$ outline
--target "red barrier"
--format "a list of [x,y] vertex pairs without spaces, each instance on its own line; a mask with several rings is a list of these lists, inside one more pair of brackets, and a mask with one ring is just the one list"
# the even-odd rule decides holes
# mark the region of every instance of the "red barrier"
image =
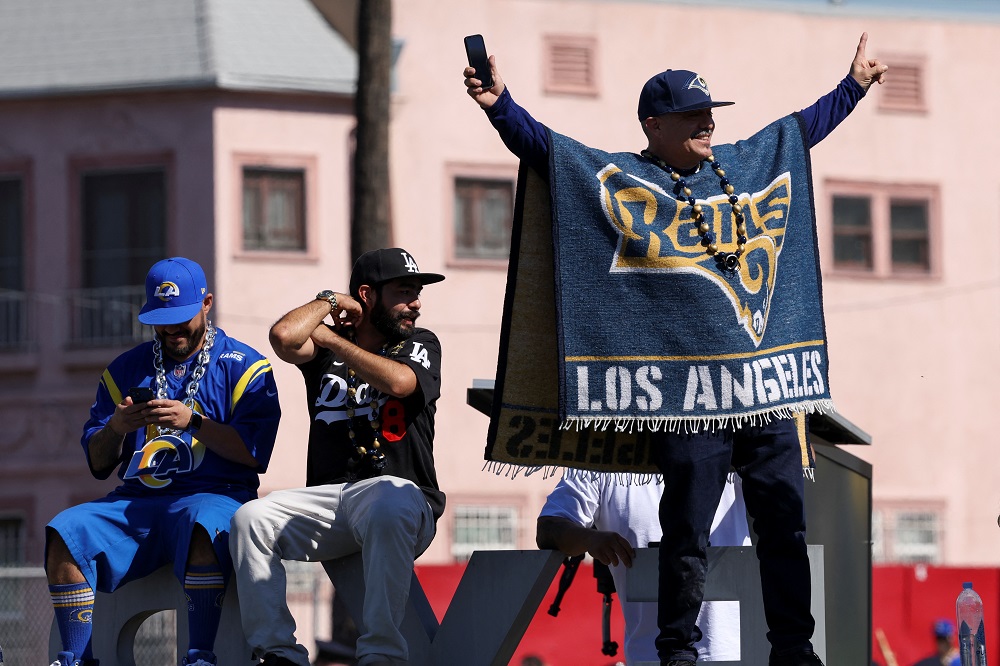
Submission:
[[[557,617],[549,616],[548,611],[556,595],[562,570],[557,575],[535,615],[511,662],[511,666],[520,666],[523,656],[534,655],[540,657],[545,666],[610,666],[620,661],[624,664],[623,647],[623,623],[618,595],[614,596],[612,619],[612,639],[618,643],[617,657],[602,656],[602,595],[598,593],[592,565],[581,563],[572,584],[562,600]],[[418,577],[438,620],[442,620],[464,570],[464,565],[419,565],[415,568]]]
[[[955,621],[955,600],[964,582],[971,581],[983,600],[988,657],[1000,659],[1000,569],[919,566],[882,566],[873,568],[873,661],[884,666],[890,666],[881,648],[878,632],[895,657],[895,666],[909,666],[934,652],[933,624],[938,618]],[[601,655],[602,639],[601,630],[602,596],[597,593],[592,566],[581,563],[574,582],[563,599],[559,616],[553,617],[546,613],[558,589],[558,574],[515,654],[511,666],[519,666],[523,657],[530,654],[539,655],[547,666],[609,666],[622,658],[623,628],[619,599],[616,594],[612,624],[612,639],[620,644],[617,659]],[[417,575],[440,622],[464,571],[464,565],[416,566]],[[837,611],[827,608],[828,614]]]
[[964,582],[971,581],[984,602],[984,622],[987,641],[987,656],[997,660],[1000,655],[1000,568],[964,568],[917,565],[913,566],[879,566],[873,568],[873,660],[884,666],[891,666],[881,648],[878,634],[880,629],[885,642],[894,654],[897,666],[910,666],[919,660],[934,653],[933,623],[940,618],[955,622],[955,602]]

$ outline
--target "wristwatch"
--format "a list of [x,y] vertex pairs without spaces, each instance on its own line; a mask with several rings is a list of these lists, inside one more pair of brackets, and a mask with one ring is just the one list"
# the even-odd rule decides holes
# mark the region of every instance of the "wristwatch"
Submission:
[[192,409],[192,411],[188,426],[185,429],[185,431],[193,434],[197,432],[201,428],[203,421],[202,415]]
[[338,305],[336,294],[333,290],[323,290],[316,295],[316,299],[320,300],[324,300],[328,302],[330,306],[331,313],[337,313]]

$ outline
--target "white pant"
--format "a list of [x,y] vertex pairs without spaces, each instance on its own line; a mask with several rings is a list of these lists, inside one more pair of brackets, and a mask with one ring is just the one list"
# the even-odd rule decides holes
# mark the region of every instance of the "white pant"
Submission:
[[410,481],[392,476],[382,476],[355,482],[277,491],[241,506],[232,519],[230,542],[239,592],[242,621],[247,640],[258,655],[273,653],[303,666],[309,666],[308,651],[294,640],[295,624],[286,604],[286,575],[282,560],[324,561],[362,552],[365,580],[363,621],[366,631],[358,640],[357,657],[378,656],[403,663],[409,658],[406,642],[399,630],[408,598],[414,559],[428,547],[435,533],[433,514],[422,491]]

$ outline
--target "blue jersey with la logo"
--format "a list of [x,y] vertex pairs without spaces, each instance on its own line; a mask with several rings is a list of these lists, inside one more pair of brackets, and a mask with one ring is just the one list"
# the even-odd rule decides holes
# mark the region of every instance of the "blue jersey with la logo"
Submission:
[[[202,492],[221,493],[243,502],[257,497],[258,475],[266,470],[274,446],[280,414],[277,390],[270,362],[254,349],[217,329],[209,360],[194,396],[194,409],[204,417],[234,428],[258,463],[256,468],[230,461],[209,450],[195,434],[174,431],[162,432],[153,425],[126,435],[117,472],[123,483],[111,494],[121,496],[186,495]],[[118,356],[104,371],[82,437],[83,448],[87,453],[89,439],[105,425],[131,387],[149,387],[156,391],[153,343],[149,341]],[[164,354],[163,358],[166,398],[183,401],[197,363],[197,355],[178,363]],[[106,478],[112,471],[99,472],[90,467],[97,478]]]

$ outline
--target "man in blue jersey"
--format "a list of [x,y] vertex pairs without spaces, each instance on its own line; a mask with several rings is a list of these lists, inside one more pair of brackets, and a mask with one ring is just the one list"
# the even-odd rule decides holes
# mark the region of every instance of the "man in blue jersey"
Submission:
[[170,563],[188,598],[189,649],[181,663],[191,666],[215,665],[214,643],[221,616],[224,589],[232,569],[228,546],[230,518],[242,504],[257,497],[258,475],[267,469],[281,416],[276,386],[269,361],[253,348],[228,336],[207,318],[214,302],[201,267],[190,259],[175,257],[157,262],[146,275],[146,301],[137,318],[153,327],[155,338],[118,356],[103,372],[81,441],[92,475],[103,480],[116,470],[122,483],[106,497],[61,511],[47,526],[45,562],[50,591],[63,648],[52,666],[95,666],[100,656],[91,654],[92,616],[95,590],[109,593]]
[[[585,220],[602,220],[606,212],[592,210],[606,202],[586,197],[596,181],[582,177],[576,164],[609,163],[601,178],[616,169],[633,177],[632,202],[642,195],[654,200],[653,191],[677,198],[678,203],[654,199],[673,207],[665,218],[670,229],[684,225],[674,247],[648,245],[648,255],[676,267],[686,262],[717,283],[724,283],[745,268],[752,211],[744,215],[740,193],[762,192],[763,156],[773,156],[767,164],[788,177],[789,188],[810,183],[808,150],[831,132],[853,109],[874,82],[882,82],[888,67],[866,55],[867,32],[861,38],[848,74],[836,89],[806,109],[777,121],[737,145],[712,146],[713,109],[733,102],[713,101],[704,78],[688,70],[667,70],[650,78],[639,93],[638,119],[648,145],[641,152],[593,156],[596,151],[549,130],[514,102],[491,55],[493,86],[485,90],[472,67],[464,68],[466,92],[481,106],[509,149],[550,184],[554,224],[578,225],[564,230],[571,237]],[[652,459],[664,478],[659,518],[663,533],[659,551],[658,635],[655,642],[661,665],[693,666],[698,656],[695,645],[702,635],[696,622],[704,592],[709,529],[731,467],[742,477],[747,508],[754,521],[772,666],[814,666],[823,664],[810,643],[816,625],[810,611],[810,573],[805,541],[801,437],[791,411],[807,412],[831,407],[818,402],[788,408],[765,409],[714,422],[702,427],[673,413],[664,419],[678,419],[653,435]],[[661,296],[666,307],[705,312],[717,293],[700,282],[688,293],[662,293],[681,281],[640,285]],[[797,189],[790,211],[799,227],[814,227],[810,190]],[[734,223],[724,239],[712,226],[714,206],[726,206]],[[706,321],[697,334],[705,341],[721,334],[721,321]],[[682,336],[663,330],[664,355],[682,353],[668,346]],[[604,293],[587,293],[590,302],[601,302]],[[557,233],[556,245],[574,242]],[[590,190],[572,189],[579,182],[587,182]],[[755,320],[752,333],[762,333]]]

